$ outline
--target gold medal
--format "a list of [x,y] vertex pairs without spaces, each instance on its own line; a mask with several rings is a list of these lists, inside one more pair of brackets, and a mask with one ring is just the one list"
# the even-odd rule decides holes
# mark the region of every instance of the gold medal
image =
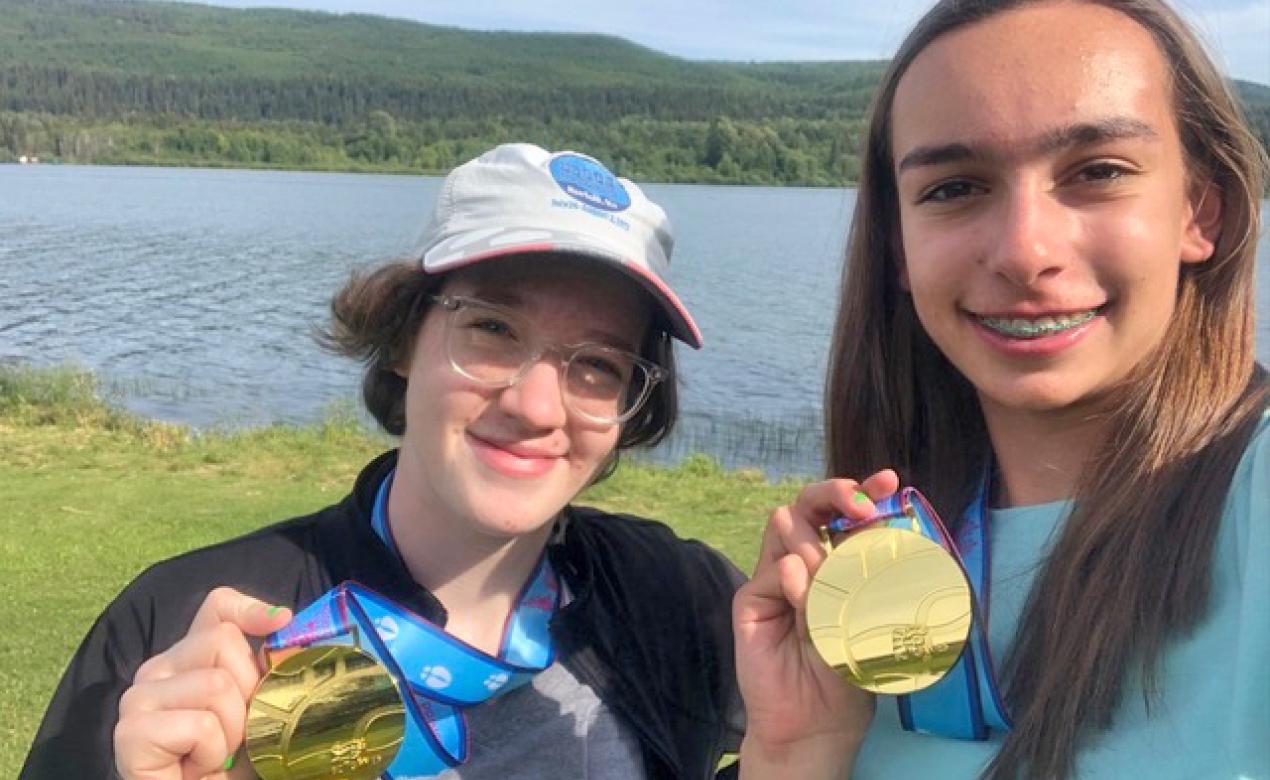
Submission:
[[823,659],[844,679],[868,691],[894,695],[912,693],[936,683],[956,663],[967,640],[972,621],[971,590],[963,570],[948,551],[919,532],[887,526],[873,526],[853,533],[832,550],[814,577],[806,605],[810,638]]
[[261,780],[372,780],[381,776],[393,761],[405,738],[405,710],[395,679],[381,663],[365,652],[351,645],[313,646],[289,655],[270,669],[253,695],[248,711],[246,746],[249,759]]

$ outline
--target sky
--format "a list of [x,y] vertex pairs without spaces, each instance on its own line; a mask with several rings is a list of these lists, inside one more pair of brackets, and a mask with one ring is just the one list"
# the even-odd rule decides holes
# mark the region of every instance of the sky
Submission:
[[[234,7],[280,7],[374,14],[471,29],[606,33],[616,35],[663,52],[690,59],[753,60],[840,60],[889,58],[912,23],[932,4],[934,0],[641,0],[637,2],[580,2],[576,0],[202,0],[210,4]],[[1174,6],[1196,27],[1221,65],[1233,77],[1270,85],[1270,0],[1173,0]]]

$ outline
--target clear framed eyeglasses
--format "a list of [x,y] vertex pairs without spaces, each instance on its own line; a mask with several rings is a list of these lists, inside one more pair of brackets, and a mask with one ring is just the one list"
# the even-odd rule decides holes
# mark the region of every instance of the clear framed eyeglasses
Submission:
[[653,362],[626,350],[594,343],[563,345],[547,343],[541,340],[527,320],[518,312],[500,305],[465,296],[439,295],[430,299],[443,308],[447,354],[452,368],[461,375],[484,387],[509,387],[519,382],[544,355],[553,352],[559,359],[562,398],[568,410],[597,424],[620,424],[632,418],[647,400],[656,384],[666,379],[668,372]]

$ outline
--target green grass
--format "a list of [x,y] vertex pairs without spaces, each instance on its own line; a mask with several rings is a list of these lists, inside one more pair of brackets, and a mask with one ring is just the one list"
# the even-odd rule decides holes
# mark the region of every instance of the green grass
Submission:
[[[196,435],[181,427],[140,421],[99,400],[93,376],[74,369],[36,370],[0,367],[0,565],[6,594],[0,604],[0,742],[0,777],[15,777],[53,689],[76,646],[100,610],[136,574],[155,561],[332,503],[343,496],[364,462],[390,443],[362,430],[351,413],[334,413],[323,423],[306,427],[277,426],[239,432]],[[583,503],[662,519],[684,536],[703,539],[722,550],[748,572],[752,566],[762,525],[770,508],[793,497],[795,483],[770,484],[757,472],[724,472],[711,459],[697,455],[673,470],[626,462],[612,478],[589,491]]]

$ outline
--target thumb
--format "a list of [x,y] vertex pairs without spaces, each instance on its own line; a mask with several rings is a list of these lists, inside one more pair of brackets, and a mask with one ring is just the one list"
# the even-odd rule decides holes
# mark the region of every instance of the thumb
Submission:
[[239,625],[245,634],[253,636],[266,636],[285,627],[291,620],[293,616],[292,610],[286,607],[278,605],[271,605],[264,602],[257,602],[257,605],[247,610]]
[[785,597],[794,608],[800,612],[805,611],[812,578],[808,568],[804,560],[796,554],[790,553],[778,561],[780,587]]
[[217,624],[228,623],[235,625],[245,634],[253,636],[264,636],[285,626],[292,618],[292,611],[285,607],[272,605],[228,587],[219,587],[210,592],[202,604],[191,625],[191,633],[201,630],[214,628]]

